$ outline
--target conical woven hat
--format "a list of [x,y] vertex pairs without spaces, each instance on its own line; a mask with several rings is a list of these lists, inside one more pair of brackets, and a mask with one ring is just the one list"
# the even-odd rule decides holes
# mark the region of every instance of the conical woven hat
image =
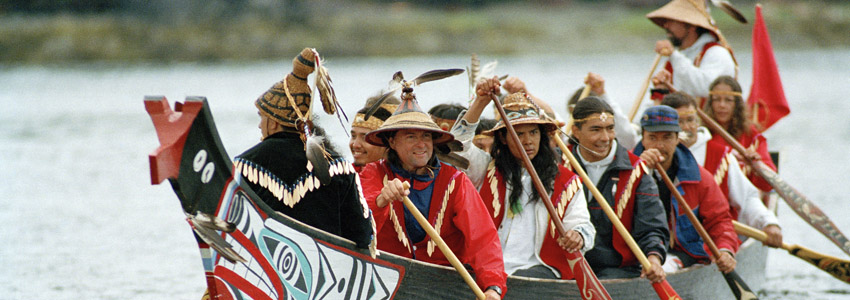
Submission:
[[[275,84],[255,101],[255,105],[258,109],[260,113],[272,119],[285,126],[294,127],[297,119],[301,116],[306,116],[308,112],[311,101],[311,90],[307,82],[307,77],[313,72],[315,65],[315,56],[313,51],[309,48],[305,48],[298,56],[293,59],[293,68],[291,73],[287,74],[285,78]],[[287,97],[287,91],[291,97],[291,101]]]
[[430,116],[421,109],[413,96],[403,96],[402,102],[394,113],[377,129],[370,132],[365,136],[365,140],[372,145],[388,147],[380,137],[382,133],[397,131],[403,129],[412,129],[429,131],[435,134],[433,138],[434,145],[438,145],[448,143],[454,140],[454,136],[450,133],[443,130],[432,120]]
[[652,12],[645,16],[657,25],[663,28],[666,20],[673,20],[693,25],[709,30],[717,36],[718,34],[713,20],[708,12],[704,0],[672,0],[671,2]]
[[[512,125],[531,124],[541,124],[546,134],[553,130],[557,129],[557,125],[552,122],[541,117],[538,110],[538,107],[534,105],[526,94],[522,92],[517,92],[506,97],[504,101],[503,108],[507,117]],[[481,134],[494,135],[496,131],[505,128],[504,120],[498,120],[498,123],[490,130],[484,132]],[[496,117],[500,116],[498,113]]]

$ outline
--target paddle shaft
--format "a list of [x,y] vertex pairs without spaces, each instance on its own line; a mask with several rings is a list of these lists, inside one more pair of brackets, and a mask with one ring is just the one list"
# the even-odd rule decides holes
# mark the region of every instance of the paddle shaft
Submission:
[[649,73],[646,79],[643,83],[639,92],[631,108],[629,115],[628,120],[633,120],[641,104],[652,77],[659,63],[661,58],[661,54],[657,54],[655,58]]
[[[572,154],[569,149],[560,138],[559,139],[556,134],[553,138],[569,161],[575,171],[581,178],[584,184],[593,195],[611,222],[614,227],[621,236],[640,263],[645,270],[649,270],[652,266],[648,259],[619,219],[602,194],[598,190],[595,185]],[[663,282],[653,283],[654,288],[658,294],[660,299],[681,299],[665,279]]]
[[[850,283],[850,261],[820,253],[814,251],[805,247],[797,245],[790,245],[786,243],[782,243],[782,248],[788,251],[788,253],[808,262],[838,279],[844,282]],[[766,233],[762,231],[740,223],[736,221],[732,221],[737,233],[750,237],[763,242],[768,238]]]
[[[766,180],[789,206],[803,219],[841,248],[845,253],[850,254],[850,241],[841,233],[833,222],[824,214],[822,210],[801,193],[789,185],[762,161],[752,161],[744,154],[746,162],[751,165],[758,175]],[[706,114],[700,108],[696,108],[697,113],[702,119],[705,124],[716,134],[720,134],[723,139],[737,151],[742,154],[746,153],[746,149],[718,123]]]
[[[683,207],[688,218],[704,242],[709,248],[712,254],[716,259],[720,258],[721,254],[715,243],[696,216],[693,212],[690,206],[678,190],[667,174],[665,169],[657,162],[654,167],[658,171],[667,187],[678,202]],[[722,273],[737,299],[758,299],[755,295],[744,281],[734,270],[727,273]]]
[[[566,237],[566,231],[552,203],[550,198],[526,152],[522,150],[522,144],[501,103],[492,92],[490,97],[503,121],[507,130],[509,138],[512,140],[514,145],[519,148],[516,152],[521,153],[522,159],[522,163],[532,178],[532,182],[546,208],[554,226],[561,237]],[[567,253],[571,256],[574,256],[580,265],[579,268],[573,270],[581,273],[574,274],[578,285],[583,299],[596,299],[593,295],[597,295],[604,299],[611,299],[611,298],[583,257],[580,252],[576,253]]]
[[579,100],[580,100],[586,97],[590,94],[591,91],[591,87],[589,83],[587,84],[585,84],[585,86],[582,91],[578,99]]
[[[451,264],[460,274],[464,280],[470,287],[473,291],[478,299],[485,299],[486,297],[466,269],[453,252],[444,241],[439,234],[406,195],[403,199],[403,203],[426,232],[429,236],[436,244]],[[409,184],[404,182],[405,189],[409,188]]]

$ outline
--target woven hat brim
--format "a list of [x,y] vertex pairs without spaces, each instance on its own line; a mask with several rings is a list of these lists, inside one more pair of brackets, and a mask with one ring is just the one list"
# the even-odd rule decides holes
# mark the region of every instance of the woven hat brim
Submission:
[[432,142],[436,145],[444,144],[455,140],[452,134],[443,130],[438,126],[433,121],[428,115],[422,112],[409,112],[391,116],[379,128],[368,133],[365,137],[366,142],[377,146],[388,147],[380,137],[381,133],[396,131],[404,129],[422,130],[439,134]]
[[663,28],[666,20],[673,20],[685,23],[704,28],[712,32],[716,35],[716,29],[702,13],[697,10],[692,4],[685,2],[688,0],[674,0],[658,9],[645,16],[658,26]]

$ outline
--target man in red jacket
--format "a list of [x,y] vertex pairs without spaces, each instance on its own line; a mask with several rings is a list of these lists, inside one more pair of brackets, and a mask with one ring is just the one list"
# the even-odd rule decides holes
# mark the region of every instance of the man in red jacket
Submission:
[[[661,105],[648,108],[641,119],[642,142],[632,151],[652,166],[659,162],[670,178],[677,184],[676,188],[685,199],[721,252],[721,257],[710,257],[722,272],[727,273],[735,269],[736,262],[733,256],[738,247],[737,237],[732,224],[727,200],[709,172],[698,165],[695,159],[688,149],[678,141],[678,134],[680,130],[677,111],[669,106]],[[662,180],[658,179],[659,194],[667,212],[672,239],[670,255],[679,259],[669,259],[665,266],[665,271],[670,271],[699,262],[704,263],[709,260],[707,248],[685,213],[683,206],[679,204]]]
[[[507,288],[501,247],[497,232],[477,191],[467,176],[452,166],[439,161],[434,154],[434,147],[455,140],[451,134],[442,130],[417,104],[411,90],[405,89],[400,107],[379,128],[367,134],[365,140],[371,144],[388,147],[386,159],[368,164],[360,173],[361,183],[366,201],[373,212],[376,225],[378,249],[398,255],[441,265],[449,265],[449,262],[413,216],[401,202],[404,197],[408,197],[439,234],[462,263],[471,265],[478,285],[489,299],[500,299]],[[409,189],[404,187],[403,182],[410,183]]]

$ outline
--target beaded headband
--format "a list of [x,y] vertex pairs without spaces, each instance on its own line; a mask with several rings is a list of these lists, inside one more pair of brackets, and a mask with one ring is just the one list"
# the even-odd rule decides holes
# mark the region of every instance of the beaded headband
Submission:
[[606,121],[609,117],[612,119],[614,118],[613,114],[606,112],[602,112],[601,114],[600,112],[598,117],[593,114],[584,118],[576,120],[573,120],[573,123],[579,123],[587,121],[593,119],[597,118],[601,121]]
[[712,95],[724,95],[738,96],[742,96],[742,94],[741,92],[729,91],[710,91],[709,94]]

